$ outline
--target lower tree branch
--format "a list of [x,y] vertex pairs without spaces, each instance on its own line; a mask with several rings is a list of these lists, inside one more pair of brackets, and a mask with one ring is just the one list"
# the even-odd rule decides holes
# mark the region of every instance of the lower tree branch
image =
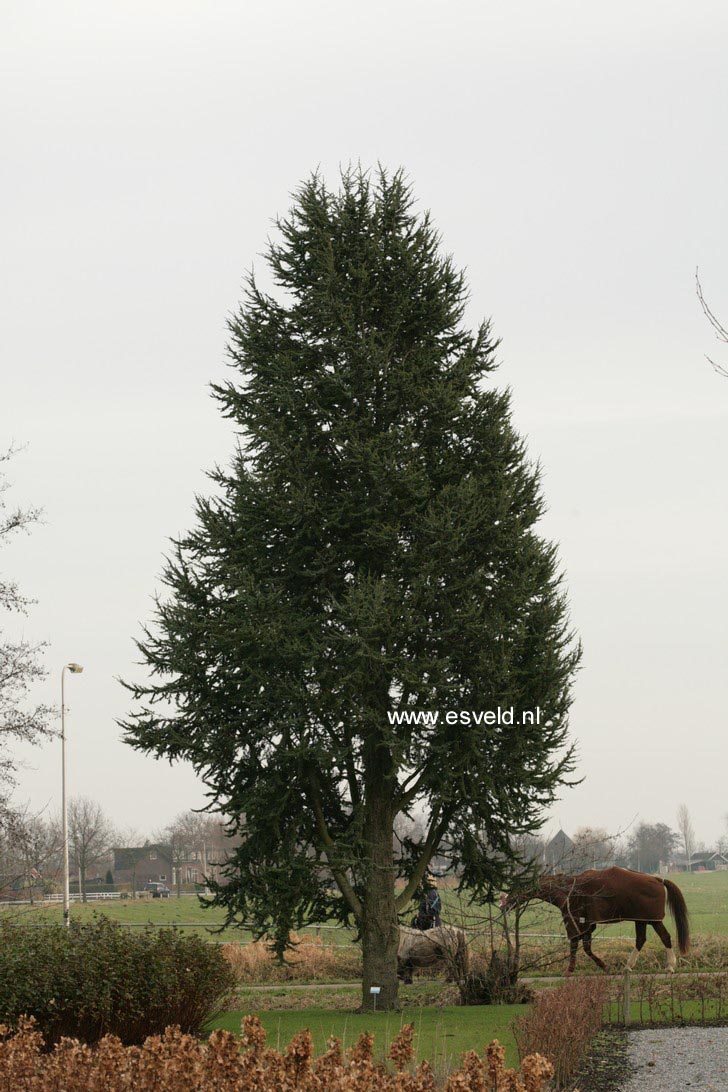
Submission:
[[310,770],[308,778],[310,793],[310,799],[317,827],[326,855],[328,864],[340,890],[358,922],[363,918],[363,907],[344,871],[334,863],[337,849],[336,844],[327,828],[317,781],[315,774]]
[[431,859],[435,852],[449,821],[449,815],[443,815],[439,820],[433,819],[421,853],[420,858],[410,879],[403,890],[396,898],[396,905],[398,910],[402,909],[410,902],[421,883]]

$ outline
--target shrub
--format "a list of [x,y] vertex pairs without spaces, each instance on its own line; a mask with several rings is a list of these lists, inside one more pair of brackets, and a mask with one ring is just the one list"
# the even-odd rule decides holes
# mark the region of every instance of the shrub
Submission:
[[[0,1027],[0,1089],[40,1092],[60,1088],[67,1092],[128,1092],[210,1092],[223,1089],[232,1092],[274,1092],[295,1088],[307,1092],[431,1092],[435,1087],[432,1069],[426,1060],[413,1070],[413,1025],[406,1025],[392,1044],[389,1054],[395,1073],[373,1059],[373,1036],[366,1034],[343,1056],[339,1039],[330,1039],[328,1050],[314,1060],[311,1034],[305,1030],[294,1036],[284,1054],[265,1047],[265,1032],[256,1016],[244,1018],[242,1041],[227,1031],[215,1030],[206,1045],[174,1028],[167,1028],[163,1035],[148,1038],[142,1046],[124,1047],[114,1036],[105,1036],[94,1050],[75,1040],[63,1039],[51,1052],[43,1053],[43,1038],[31,1021],[23,1020],[14,1036]],[[554,1070],[543,1057],[523,1058],[521,1073],[505,1069],[503,1048],[494,1040],[482,1058],[473,1050],[464,1055],[461,1068],[450,1075],[444,1092],[541,1092]]]
[[101,915],[87,924],[53,925],[45,928],[0,926],[0,1022],[15,1024],[23,1014],[34,1017],[47,1042],[54,1043],[63,1035],[91,1043],[111,1032],[124,1043],[140,1043],[149,1034],[160,1033],[170,1024],[176,1024],[185,1032],[196,1033],[223,1008],[235,979],[218,946],[197,937],[184,937],[176,930],[146,930],[133,934]]
[[477,951],[470,957],[468,973],[457,980],[462,1005],[511,1004],[529,1003],[535,996],[534,991],[527,985],[518,981],[517,973],[497,951],[493,951],[489,958],[481,951]]
[[553,1065],[558,1088],[563,1088],[576,1072],[592,1039],[602,1026],[604,1006],[610,995],[610,983],[603,978],[584,977],[568,979],[562,986],[541,991],[536,998],[530,1012],[514,1021],[514,1033],[521,1058],[536,1052],[546,1057]]

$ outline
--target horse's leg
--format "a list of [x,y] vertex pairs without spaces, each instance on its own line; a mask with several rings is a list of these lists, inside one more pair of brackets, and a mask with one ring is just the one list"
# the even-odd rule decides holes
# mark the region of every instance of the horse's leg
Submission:
[[597,956],[593,952],[591,946],[591,937],[596,928],[596,924],[592,924],[586,933],[582,937],[582,942],[585,953],[604,971],[607,969],[605,963]]
[[650,923],[662,941],[667,951],[667,970],[671,973],[675,971],[676,961],[676,957],[672,946],[672,942],[670,934],[664,925],[662,921],[654,921]]
[[398,965],[397,976],[401,979],[404,984],[412,984],[413,980],[413,974],[414,964],[409,960],[404,960],[398,959]]
[[566,971],[566,975],[569,976],[575,971],[576,960],[580,936],[579,933],[571,929],[567,929],[570,946],[570,953],[569,960]]
[[641,921],[635,921],[636,943],[635,949],[629,954],[626,966],[628,970],[632,970],[636,963],[640,952],[646,941],[647,922]]

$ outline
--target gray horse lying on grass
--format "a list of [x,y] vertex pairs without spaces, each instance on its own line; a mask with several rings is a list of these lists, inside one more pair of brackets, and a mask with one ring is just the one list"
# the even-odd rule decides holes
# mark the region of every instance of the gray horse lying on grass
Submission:
[[449,980],[460,980],[468,973],[469,955],[466,935],[463,929],[449,925],[441,925],[428,930],[421,930],[400,925],[400,935],[398,951],[398,976],[407,984],[412,983],[412,974],[414,969],[443,965],[447,968]]

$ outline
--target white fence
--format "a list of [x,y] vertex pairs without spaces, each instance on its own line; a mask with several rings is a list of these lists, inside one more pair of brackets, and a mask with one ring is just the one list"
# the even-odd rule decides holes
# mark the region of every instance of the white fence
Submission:
[[[90,901],[114,899],[119,899],[121,896],[119,892],[95,892],[86,894],[86,900]],[[63,894],[52,894],[44,896],[42,901],[48,903],[58,903],[63,902]],[[74,893],[69,895],[69,901],[82,901],[82,894]]]
[[[30,899],[9,899],[4,902],[0,902],[0,906],[43,906],[44,903],[52,902],[53,903],[63,902],[63,894],[45,894],[43,899],[34,899],[32,903]],[[117,891],[95,891],[86,895],[87,902],[95,901],[102,899],[121,899],[121,894]],[[69,896],[69,902],[81,902],[82,898],[80,894],[73,894]]]

